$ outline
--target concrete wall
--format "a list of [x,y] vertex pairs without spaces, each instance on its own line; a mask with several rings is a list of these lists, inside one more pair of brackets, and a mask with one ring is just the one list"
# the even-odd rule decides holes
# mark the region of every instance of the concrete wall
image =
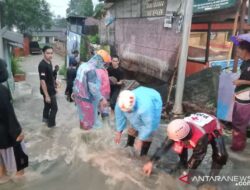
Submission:
[[174,30],[169,30],[163,27],[164,18],[163,17],[159,18],[151,19],[146,18],[130,19],[122,19],[116,20],[115,35],[116,39],[115,44],[118,53],[122,59],[123,67],[130,71],[142,73],[146,73],[147,75],[155,77],[164,81],[168,81],[168,71],[173,70],[176,60],[179,44],[180,46],[181,33],[177,34]]

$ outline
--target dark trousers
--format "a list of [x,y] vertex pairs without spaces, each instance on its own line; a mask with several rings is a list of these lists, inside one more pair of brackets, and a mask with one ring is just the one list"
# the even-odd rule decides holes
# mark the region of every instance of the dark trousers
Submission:
[[120,92],[120,87],[114,86],[112,87],[111,85],[110,103],[110,106],[113,111],[115,108],[116,103],[118,96]]
[[[225,165],[227,163],[228,155],[226,150],[224,141],[222,136],[217,136],[219,137],[213,138],[210,141],[210,142],[212,149],[212,162],[210,174],[212,176],[218,175],[224,164]],[[187,162],[188,156],[188,149],[186,148],[185,147],[181,154],[179,154],[180,158],[180,164],[183,166],[181,167],[187,168],[188,166],[188,160]],[[203,160],[202,153],[200,158],[199,155],[195,156],[196,160]],[[195,169],[199,166],[197,165],[198,166],[192,169]]]
[[67,100],[71,102],[73,102],[73,98],[72,100],[71,96],[73,92],[73,84],[67,84],[65,92],[66,97],[67,95]]
[[44,104],[43,115],[43,119],[47,120],[48,122],[48,127],[52,127],[56,125],[55,118],[56,118],[56,114],[58,109],[56,98],[56,96],[54,95],[49,97],[52,99],[50,103],[45,102],[45,96],[44,99]]

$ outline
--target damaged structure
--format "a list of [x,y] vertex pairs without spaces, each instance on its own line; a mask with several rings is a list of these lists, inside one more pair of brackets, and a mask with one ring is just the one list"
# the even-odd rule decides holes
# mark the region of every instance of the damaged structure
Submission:
[[107,11],[105,18],[102,20],[100,28],[100,35],[101,43],[110,45],[111,49],[111,54],[115,54],[120,55],[122,67],[128,71],[128,78],[132,78],[137,80],[142,83],[149,84],[151,83],[158,84],[166,83],[169,79],[176,65],[179,48],[181,41],[181,28],[183,20],[183,8],[181,0],[147,0],[143,1],[139,0],[105,0],[105,7]]

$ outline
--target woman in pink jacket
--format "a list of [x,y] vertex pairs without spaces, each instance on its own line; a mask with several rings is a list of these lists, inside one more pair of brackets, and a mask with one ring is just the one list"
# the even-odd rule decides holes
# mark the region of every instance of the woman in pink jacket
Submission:
[[[107,100],[110,98],[110,85],[108,73],[106,69],[105,68],[101,68],[96,70],[97,74],[98,77],[101,83],[100,86],[101,95]],[[101,110],[99,110],[102,116],[103,117],[108,116],[108,111],[109,107],[107,106],[105,107]]]

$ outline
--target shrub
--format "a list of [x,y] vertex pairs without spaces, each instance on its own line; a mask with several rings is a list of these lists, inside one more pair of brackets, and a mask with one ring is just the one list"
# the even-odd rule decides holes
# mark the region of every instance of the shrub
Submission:
[[89,50],[89,39],[87,37],[83,36],[81,38],[80,53],[80,60],[84,62],[88,61],[90,57]]
[[90,43],[95,44],[99,44],[100,43],[100,39],[98,34],[94,35],[89,35],[88,38]]
[[59,75],[64,75],[62,76],[66,77],[67,68],[65,63],[60,69],[59,71]]
[[17,74],[23,74],[25,73],[21,68],[21,64],[20,66],[21,59],[17,57],[12,56],[11,59],[11,69],[13,76]]

